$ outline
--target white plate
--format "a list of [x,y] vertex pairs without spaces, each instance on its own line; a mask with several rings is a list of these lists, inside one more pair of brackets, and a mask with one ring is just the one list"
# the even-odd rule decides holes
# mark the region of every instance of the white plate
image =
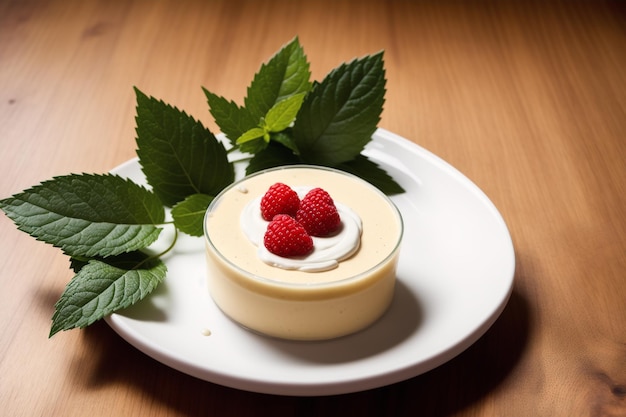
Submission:
[[[473,343],[491,326],[505,306],[512,289],[515,264],[513,245],[504,221],[490,200],[468,179],[447,163],[420,147],[380,128],[364,152],[390,173],[405,188],[406,193],[392,197],[404,217],[405,232],[398,270],[398,286],[391,308],[380,320],[364,331],[339,339],[321,342],[291,342],[264,337],[247,331],[226,318],[212,301],[206,289],[203,239],[182,236],[172,255],[165,258],[169,273],[164,282],[152,295],[135,306],[106,318],[108,324],[121,336],[139,350],[168,366],[203,380],[244,390],[273,394],[306,396],[338,394],[365,390],[405,380],[432,369],[456,356]],[[114,172],[141,182],[145,181],[136,158],[116,168]]]

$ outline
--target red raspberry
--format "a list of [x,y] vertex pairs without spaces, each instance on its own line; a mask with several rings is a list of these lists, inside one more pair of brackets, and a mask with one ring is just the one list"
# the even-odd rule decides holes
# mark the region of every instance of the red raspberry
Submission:
[[321,237],[329,235],[339,228],[341,221],[340,217],[333,200],[327,192],[320,188],[315,188],[307,193],[300,203],[300,207],[296,214],[296,219],[305,229],[311,236],[316,236]]
[[303,256],[309,253],[313,248],[313,242],[311,237],[306,231],[294,218],[284,214],[280,214],[275,216],[269,224],[264,236],[264,246],[272,253],[284,257],[290,257]]
[[286,214],[295,217],[295,216],[300,204],[300,200],[296,192],[286,185],[282,183],[276,183],[270,187],[261,200],[260,206],[263,219],[270,222],[277,214]]

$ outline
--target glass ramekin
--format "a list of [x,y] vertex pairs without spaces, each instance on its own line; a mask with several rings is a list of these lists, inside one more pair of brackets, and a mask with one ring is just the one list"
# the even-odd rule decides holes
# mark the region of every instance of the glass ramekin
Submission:
[[[383,315],[392,301],[396,277],[396,272],[403,232],[403,222],[399,211],[389,198],[369,183],[351,174],[331,168],[305,165],[292,165],[265,170],[246,177],[230,185],[213,200],[206,213],[204,227],[208,272],[208,286],[212,299],[227,316],[247,329],[266,335],[290,340],[321,340],[334,338],[353,333],[367,327]],[[320,272],[306,272],[280,269],[263,263],[256,254],[257,248],[247,239],[240,226],[240,213],[250,201],[262,195],[275,182],[282,182],[292,187],[305,186],[320,187],[328,191],[334,200],[348,206],[360,216],[363,228],[359,250],[348,259],[340,262],[338,268]]]

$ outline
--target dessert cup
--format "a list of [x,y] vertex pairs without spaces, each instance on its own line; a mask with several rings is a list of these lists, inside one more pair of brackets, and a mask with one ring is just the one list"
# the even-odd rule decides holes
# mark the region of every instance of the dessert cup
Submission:
[[[403,231],[402,217],[392,201],[375,187],[354,175],[330,168],[305,165],[294,165],[265,170],[246,177],[230,185],[213,200],[206,213],[204,225],[208,275],[208,286],[212,299],[227,316],[247,329],[266,335],[290,340],[319,340],[335,338],[356,332],[370,325],[384,314],[393,298],[397,267]],[[357,214],[361,222],[360,242],[357,251],[331,269],[314,272],[281,268],[264,263],[258,256],[258,247],[251,242],[242,229],[240,216],[243,210],[277,181],[293,187],[320,187],[327,190],[336,203],[345,205]]]

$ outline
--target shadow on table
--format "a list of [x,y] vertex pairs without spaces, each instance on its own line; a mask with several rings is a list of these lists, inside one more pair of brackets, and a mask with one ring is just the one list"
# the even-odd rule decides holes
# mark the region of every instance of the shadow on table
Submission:
[[478,401],[500,384],[515,367],[526,346],[530,327],[530,316],[527,302],[520,293],[514,290],[507,305],[499,318],[479,340],[455,358],[433,370],[403,382],[367,391],[343,395],[316,397],[289,397],[252,393],[220,386],[185,375],[154,360],[129,345],[102,322],[82,330],[85,344],[84,357],[77,357],[68,373],[79,384],[88,389],[98,390],[111,384],[126,392],[137,402],[160,403],[164,409],[176,410],[177,415],[235,415],[243,417],[264,415],[281,416],[343,416],[348,415],[371,416],[398,416],[409,415],[442,416],[451,415]]
[[414,403],[413,410],[419,409],[421,415],[436,416],[452,415],[482,398],[495,389],[515,368],[526,347],[530,330],[530,315],[527,300],[518,292],[514,290],[507,305],[501,315],[487,332],[475,343],[459,355],[446,363],[422,375],[399,384],[403,403],[402,410],[411,409],[407,403]]

